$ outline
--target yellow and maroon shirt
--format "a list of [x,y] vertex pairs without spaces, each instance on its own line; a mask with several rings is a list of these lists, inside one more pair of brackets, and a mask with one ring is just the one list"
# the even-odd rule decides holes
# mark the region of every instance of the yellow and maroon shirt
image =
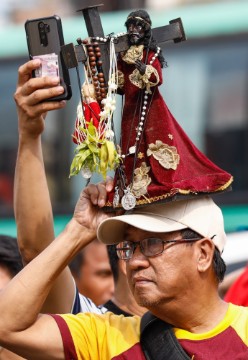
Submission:
[[[52,315],[57,323],[60,330],[63,341],[66,360],[146,360],[139,343],[140,335],[140,317],[136,316],[132,317],[126,317],[108,312],[106,314],[100,315],[89,313],[74,315],[70,314],[62,315]],[[239,360],[248,359],[248,309],[230,304],[225,317],[216,327],[207,333],[197,334],[180,329],[174,328],[175,334],[181,345],[190,357],[194,360]]]

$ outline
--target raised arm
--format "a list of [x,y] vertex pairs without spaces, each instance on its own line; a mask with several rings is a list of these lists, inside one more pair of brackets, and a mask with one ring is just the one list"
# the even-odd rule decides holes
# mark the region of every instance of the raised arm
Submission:
[[[45,172],[42,152],[41,135],[44,130],[45,124],[45,116],[48,111],[59,109],[65,106],[65,102],[44,102],[46,98],[57,95],[63,92],[63,88],[58,86],[59,78],[32,78],[32,71],[39,66],[39,60],[33,60],[20,67],[16,92],[15,99],[17,107],[19,126],[19,145],[15,172],[14,195],[14,202],[15,216],[17,225],[18,241],[24,263],[27,264],[52,242],[54,238],[53,217],[49,192]],[[55,283],[44,305],[43,312],[70,312],[74,297],[74,284],[69,269],[65,269]]]
[[51,290],[58,276],[68,264],[78,251],[79,251],[96,237],[96,229],[99,224],[107,215],[103,213],[100,209],[105,203],[106,199],[106,188],[110,191],[113,185],[111,180],[105,187],[104,184],[95,185],[91,185],[82,192],[76,206],[73,218],[66,227],[62,234],[55,239],[45,250],[32,261],[16,276],[0,294],[0,345],[1,345],[27,359],[43,360],[48,359],[65,359],[63,350],[63,346],[60,333],[54,320],[48,315],[39,315],[40,310],[47,296]]

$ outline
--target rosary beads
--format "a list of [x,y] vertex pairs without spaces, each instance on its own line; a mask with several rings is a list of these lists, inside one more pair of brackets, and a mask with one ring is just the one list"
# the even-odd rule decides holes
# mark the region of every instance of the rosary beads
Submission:
[[87,50],[89,62],[90,72],[92,75],[92,82],[94,86],[95,90],[96,98],[101,107],[102,107],[102,103],[101,103],[104,98],[106,98],[107,93],[107,89],[106,85],[102,68],[102,60],[100,60],[101,56],[101,51],[98,42],[94,41],[91,44],[86,38],[83,42]]

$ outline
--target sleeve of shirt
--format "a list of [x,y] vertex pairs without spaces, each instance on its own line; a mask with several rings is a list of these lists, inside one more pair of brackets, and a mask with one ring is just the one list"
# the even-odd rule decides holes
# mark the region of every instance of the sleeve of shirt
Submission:
[[79,293],[76,287],[75,288],[75,296],[71,312],[73,314],[77,314],[81,312],[87,312],[99,314],[104,314],[107,310],[105,307],[101,306],[97,306],[88,298]]
[[[127,358],[140,360],[144,360],[144,357],[131,356],[136,354],[136,347],[139,342],[140,326],[140,317],[125,317],[122,315],[118,316],[110,312],[102,315],[89,313],[80,313],[76,315],[70,314],[50,314],[55,320],[60,331],[63,343],[64,349],[65,360],[104,360],[117,359],[119,354],[121,359]],[[130,353],[130,357],[122,356],[126,352]]]

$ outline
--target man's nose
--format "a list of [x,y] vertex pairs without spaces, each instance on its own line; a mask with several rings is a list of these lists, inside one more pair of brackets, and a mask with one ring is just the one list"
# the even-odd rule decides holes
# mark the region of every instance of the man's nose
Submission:
[[132,32],[134,31],[136,27],[134,26],[136,25],[132,24],[129,26],[129,31]]
[[131,258],[131,259],[128,260],[128,266],[133,269],[136,269],[140,267],[145,267],[149,266],[149,262],[146,256],[141,252],[140,245],[138,245],[135,249],[133,254]]

